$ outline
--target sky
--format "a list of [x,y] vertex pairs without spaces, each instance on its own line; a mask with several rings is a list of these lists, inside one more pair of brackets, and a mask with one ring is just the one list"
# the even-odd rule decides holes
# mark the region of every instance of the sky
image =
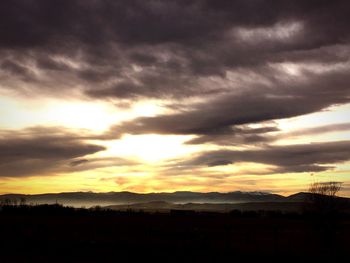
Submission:
[[350,197],[350,2],[346,0],[325,1],[321,0],[270,1],[264,0],[188,0],[184,1],[140,0],[5,0],[0,2],[0,193],[39,193],[84,191],[105,192],[114,191],[153,192],[198,191],[204,192],[263,191],[286,195],[307,190],[311,182],[343,181],[341,195]]

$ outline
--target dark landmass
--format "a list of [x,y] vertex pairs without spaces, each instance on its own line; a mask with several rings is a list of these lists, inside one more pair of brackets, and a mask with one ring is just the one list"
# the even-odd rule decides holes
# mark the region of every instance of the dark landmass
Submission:
[[0,245],[1,249],[0,263],[12,262],[130,262],[135,260],[157,262],[305,262],[341,262],[348,254],[348,244],[350,244],[350,214],[335,212],[328,214],[283,212],[279,211],[244,211],[234,210],[227,213],[205,212],[198,212],[191,210],[172,210],[168,213],[154,213],[106,210],[99,207],[88,209],[65,207],[58,205],[39,205],[35,206],[21,205],[1,205],[0,210]]
[[31,195],[14,194],[0,195],[0,201],[6,199],[15,199],[26,198],[27,203],[40,204],[53,204],[57,203],[72,206],[79,207],[84,206],[89,207],[98,205],[102,206],[152,202],[159,201],[175,203],[231,203],[254,202],[266,202],[281,201],[286,198],[280,195],[262,192],[242,192],[238,191],[226,193],[213,192],[205,193],[182,191],[170,193],[151,193],[143,194],[124,191],[125,192],[109,192],[105,193],[79,192],[55,193]]
[[[197,203],[204,204],[228,204],[251,203],[259,203],[263,202],[276,203],[281,202],[285,203],[294,202],[302,202],[306,200],[310,194],[308,193],[298,193],[287,197],[280,195],[263,192],[244,192],[238,191],[225,193],[213,192],[205,193],[180,191],[182,192],[164,193],[152,193],[144,194],[128,192],[112,192],[104,193],[82,192],[55,193],[31,195],[13,194],[0,195],[0,203],[7,199],[20,201],[21,197],[25,199],[27,204],[56,204],[56,203],[68,206],[81,207],[103,206],[122,205],[129,205],[142,203],[159,202],[165,202],[175,204]],[[349,198],[338,198],[345,200],[350,200]],[[286,204],[285,206],[291,207],[291,205]]]
[[[174,203],[163,201],[156,201],[127,204],[106,206],[104,208],[119,211],[134,211],[157,212],[169,212],[172,210],[177,210],[182,211],[187,210],[191,210],[199,212],[217,212],[226,213],[234,210],[245,211],[279,211],[284,213],[288,212],[303,213],[307,210],[315,194],[305,193],[299,193],[287,197],[279,196],[278,198],[269,196],[267,194],[259,198],[259,196],[252,196],[251,200],[259,200],[251,203],[248,198],[240,201],[223,203],[200,203],[196,202],[186,203]],[[350,213],[350,199],[342,197],[334,197],[333,201],[337,211],[344,213]],[[276,201],[265,201],[263,200],[276,199]]]

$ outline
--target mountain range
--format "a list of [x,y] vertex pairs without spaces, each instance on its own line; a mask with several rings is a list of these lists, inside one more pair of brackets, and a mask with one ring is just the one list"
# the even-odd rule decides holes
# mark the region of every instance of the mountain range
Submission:
[[[0,195],[0,203],[5,203],[9,201],[12,203],[17,202],[17,204],[24,200],[26,204],[53,204],[58,203],[66,206],[81,207],[92,207],[99,206],[114,210],[155,211],[163,212],[174,210],[211,211],[220,212],[227,212],[237,209],[243,211],[261,210],[272,211],[299,212],[304,206],[306,201],[311,200],[311,194],[304,192],[297,193],[289,196],[285,196],[264,192],[247,192],[237,191],[224,193],[216,192],[203,193],[199,192],[181,191],[169,193],[136,193],[124,191],[125,192],[108,192],[104,193],[84,192],[76,192],[54,193],[28,195],[22,194],[8,194]],[[350,198],[341,197],[337,197],[338,203],[342,205],[347,211],[350,211]]]
[[57,203],[77,207],[90,207],[94,206],[129,205],[138,203],[161,202],[166,202],[176,204],[196,203],[217,204],[233,204],[253,202],[299,202],[304,200],[307,194],[308,193],[299,193],[286,197],[281,195],[264,192],[245,192],[237,191],[224,193],[216,192],[210,192],[206,193],[185,191],[181,191],[169,193],[149,193],[143,194],[124,191],[125,192],[108,192],[104,193],[84,192],[76,192],[54,193],[29,195],[19,194],[10,194],[0,195],[0,201],[9,200],[16,200],[25,199],[27,204],[50,204]]

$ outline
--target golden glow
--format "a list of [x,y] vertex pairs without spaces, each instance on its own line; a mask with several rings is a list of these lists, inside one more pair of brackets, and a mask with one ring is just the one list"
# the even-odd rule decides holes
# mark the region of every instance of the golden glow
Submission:
[[119,140],[110,141],[106,142],[102,142],[102,145],[107,146],[108,150],[99,154],[106,156],[121,156],[138,159],[145,162],[155,162],[166,159],[173,158],[183,155],[189,154],[195,151],[199,147],[191,146],[187,146],[183,145],[184,142],[192,138],[192,136],[159,135],[155,134],[150,134],[146,135],[125,135]]
[[[314,180],[336,180],[346,182],[349,186],[350,164],[338,164],[334,170],[314,174],[308,173],[270,174],[274,167],[268,165],[252,163],[236,163],[224,166],[208,167],[195,167],[185,170],[167,167],[175,160],[185,161],[203,151],[222,149],[218,146],[212,145],[187,145],[185,142],[195,137],[190,135],[185,136],[153,134],[137,135],[125,134],[120,139],[110,140],[94,140],[90,143],[106,146],[107,150],[85,157],[88,158],[120,158],[136,162],[132,165],[119,165],[109,161],[105,167],[96,167],[92,165],[90,170],[79,169],[75,172],[64,172],[42,176],[11,178],[0,178],[0,193],[33,193],[76,191],[88,191],[103,192],[107,191],[168,192],[181,190],[196,191],[218,191],[222,192],[235,190],[250,191],[269,191],[282,194],[290,194],[300,191],[306,191],[310,182]],[[3,96],[0,100],[0,128],[5,129],[20,129],[36,125],[47,126],[61,126],[73,129],[85,129],[89,132],[99,134],[109,130],[111,126],[121,122],[142,116],[154,116],[172,111],[164,107],[167,101],[140,101],[124,106],[112,103],[53,99],[38,100],[34,99],[22,99]],[[345,123],[349,121],[350,105],[334,106],[330,110],[274,122],[282,131],[273,134],[284,134],[306,128],[338,123]],[[332,133],[281,138],[276,144],[289,144],[325,141],[350,140],[350,133],[346,131]],[[349,190],[344,189],[341,195],[350,196]],[[237,149],[228,145],[226,149]]]
[[[0,193],[22,193],[31,194],[53,192],[90,191],[98,192],[119,191],[131,191],[143,193],[154,192],[193,191],[197,191],[208,192],[213,191],[226,192],[238,190],[245,191],[268,191],[285,195],[289,195],[298,192],[307,190],[310,183],[316,181],[323,181],[336,180],[348,183],[350,169],[350,164],[344,165],[342,170],[338,172],[331,171],[314,174],[310,173],[294,173],[265,175],[250,173],[234,173],[229,170],[225,171],[219,169],[214,173],[214,169],[210,172],[205,169],[196,169],[183,173],[180,172],[176,175],[158,175],[156,166],[140,164],[138,167],[117,167],[101,168],[89,171],[56,175],[38,176],[26,178],[25,180],[12,178],[2,179],[0,186]],[[346,189],[342,189],[341,195],[346,196],[350,196],[350,192]]]
[[232,175],[249,174],[267,174],[267,173],[272,171],[274,167],[269,165],[254,163],[242,162],[238,162],[240,163],[235,163],[228,165],[220,166],[208,167],[204,169],[208,171],[213,171],[225,173],[231,173]]

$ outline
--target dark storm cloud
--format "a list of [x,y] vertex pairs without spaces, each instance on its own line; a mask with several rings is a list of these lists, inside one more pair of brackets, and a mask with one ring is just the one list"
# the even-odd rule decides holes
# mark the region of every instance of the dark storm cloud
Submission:
[[254,129],[245,127],[237,128],[231,128],[230,132],[224,133],[201,135],[193,139],[186,142],[188,144],[193,144],[214,143],[220,145],[240,145],[265,144],[274,142],[281,139],[288,139],[296,137],[308,136],[313,135],[323,135],[327,133],[338,132],[344,132],[350,130],[350,123],[338,123],[334,124],[331,124],[313,127],[311,128],[300,128],[297,130],[289,132],[284,132],[280,130],[274,126],[268,126],[260,128],[254,128]]
[[[32,0],[25,1],[15,0],[5,0],[0,3],[0,55],[6,62],[2,69],[11,71],[11,76],[0,74],[4,88],[16,89],[20,93],[33,89],[36,94],[55,94],[55,89],[69,93],[74,88],[91,97],[132,99],[140,97],[165,98],[181,98],[189,96],[208,94],[208,90],[225,91],[235,85],[219,85],[210,78],[214,76],[226,82],[226,72],[235,70],[241,67],[254,68],[271,62],[294,61],[312,61],[332,63],[344,60],[344,51],[348,55],[349,27],[348,15],[350,6],[348,1],[258,1],[252,0],[218,1],[212,0],[160,1],[64,0],[60,1]],[[337,51],[338,55],[331,56]]]
[[6,60],[2,62],[1,67],[4,71],[6,71],[10,74],[16,75],[24,77],[27,77],[29,74],[28,69],[24,67],[11,61]]
[[141,134],[146,133],[173,134],[196,134],[200,135],[225,134],[234,133],[235,131],[232,126],[252,123],[256,123],[297,116],[319,111],[332,105],[342,104],[350,102],[350,76],[346,70],[319,74],[308,73],[308,78],[304,79],[279,79],[274,77],[270,79],[276,87],[276,89],[272,89],[263,85],[254,87],[254,89],[242,89],[234,93],[228,94],[200,103],[194,104],[190,110],[184,110],[178,113],[163,115],[152,117],[141,117],[118,125],[111,130],[116,134],[121,133]]
[[271,132],[276,132],[280,130],[276,127],[271,127],[253,128],[245,127],[239,128],[235,128],[237,127],[232,128],[226,132],[221,132],[210,134],[201,135],[193,139],[186,142],[186,144],[196,144],[213,143],[226,146],[231,145],[242,145],[263,144],[267,143],[272,142],[277,139],[270,135]]
[[187,166],[214,166],[232,164],[242,162],[250,162],[277,166],[272,171],[276,173],[301,172],[315,172],[324,171],[333,168],[332,165],[339,163],[345,162],[350,160],[350,141],[341,141],[339,142],[318,143],[308,144],[292,145],[270,146],[256,150],[221,150],[202,153],[200,154],[192,160],[183,162],[182,165]]
[[134,1],[108,1],[72,0],[57,1],[34,0],[30,1],[2,1],[1,23],[3,36],[1,44],[6,47],[16,46],[21,47],[31,47],[50,43],[64,38],[86,42],[95,45],[108,41],[115,41],[130,45],[149,44],[155,44],[167,42],[184,43],[198,42],[220,33],[232,24],[247,24],[251,26],[263,24],[268,25],[278,21],[277,17],[282,15],[279,11],[281,6],[277,7],[275,12],[270,12],[267,17],[262,16],[258,17],[261,7],[267,9],[266,3],[256,3],[250,9],[251,3],[246,4],[242,1],[237,1],[228,9],[211,6],[210,1]]
[[[33,96],[48,95],[87,96],[93,99],[133,100],[143,98],[166,98],[172,100],[174,110],[181,99],[202,98],[202,103],[184,103],[185,108],[177,107],[175,113],[151,117],[138,118],[113,127],[104,138],[117,138],[124,133],[194,134],[199,136],[188,143],[213,142],[219,144],[264,144],[272,141],[269,129],[260,131],[241,126],[297,116],[319,111],[333,105],[349,103],[350,64],[349,1],[342,0],[328,1],[313,0],[309,1],[225,0],[154,1],[70,0],[53,1],[39,0],[5,0],[0,3],[0,89],[7,89]],[[296,74],[288,74],[288,63],[298,68]]]
[[69,164],[73,166],[82,165],[84,159],[77,159],[106,149],[102,146],[86,143],[76,134],[70,132],[60,128],[52,128],[36,127],[18,131],[1,131],[0,136],[0,167],[1,172],[0,177],[26,176],[33,175],[40,175],[46,172],[57,172],[64,169]]
[[76,172],[83,171],[92,170],[100,168],[104,168],[108,167],[111,168],[115,167],[128,166],[128,167],[140,165],[140,163],[136,161],[119,157],[93,157],[95,158],[83,159],[77,159],[71,162],[67,165],[64,166],[66,167],[61,167],[61,172]]
[[[1,44],[6,47],[31,47],[68,39],[83,41],[89,44],[97,45],[109,41],[119,42],[130,45],[167,43],[167,42],[191,44],[198,44],[204,40],[220,38],[222,34],[233,26],[264,27],[272,25],[282,20],[299,19],[304,19],[316,33],[310,37],[328,42],[324,39],[339,41],[348,37],[348,20],[347,13],[349,6],[347,1],[273,1],[264,1],[240,0],[230,1],[200,0],[178,1],[123,1],[66,0],[60,1],[56,0],[48,2],[44,0],[14,1],[2,1],[1,15],[2,35]],[[334,24],[327,24],[331,18]]]
[[77,166],[84,164],[90,161],[86,159],[79,159],[74,161],[73,161],[69,164],[74,167]]

